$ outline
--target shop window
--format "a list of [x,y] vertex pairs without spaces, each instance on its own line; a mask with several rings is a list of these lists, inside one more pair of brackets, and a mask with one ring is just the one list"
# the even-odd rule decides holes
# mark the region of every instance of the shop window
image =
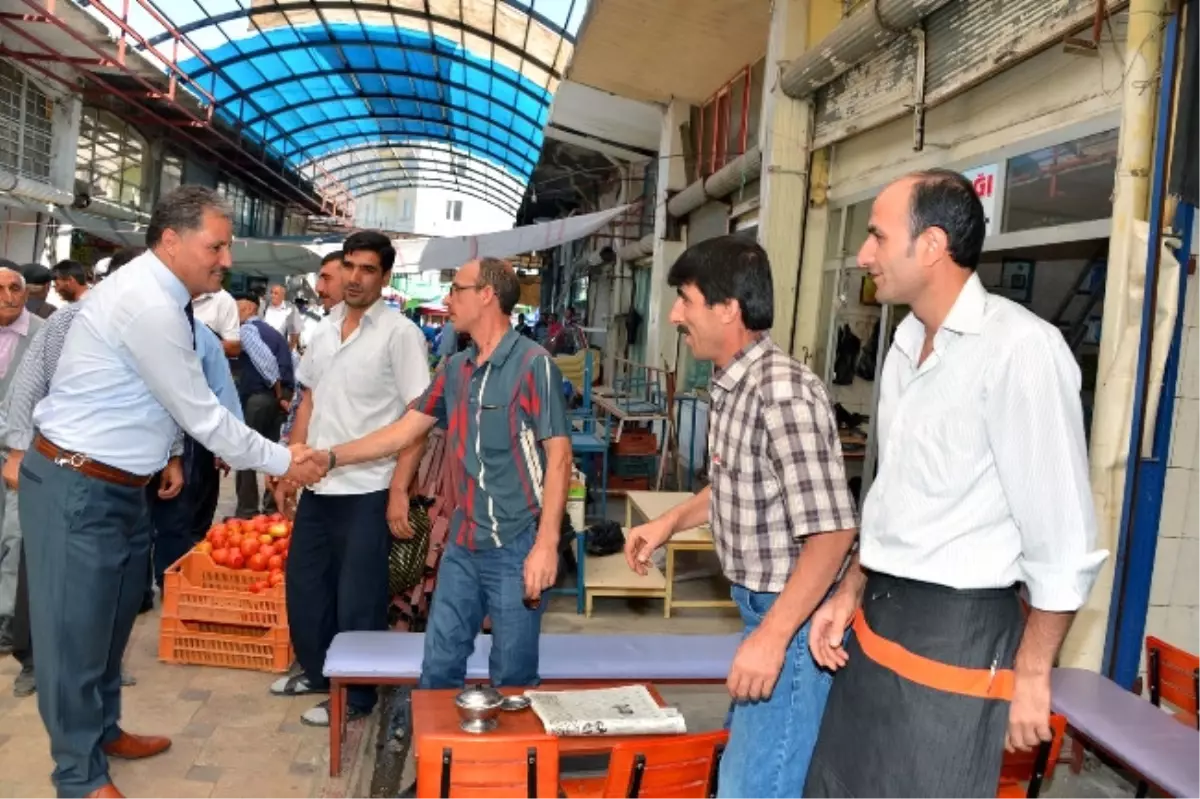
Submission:
[[50,176],[52,125],[52,102],[19,70],[4,61],[0,61],[0,166],[14,173],[48,183]]
[[453,200],[446,203],[446,219],[452,221],[461,221],[462,217],[462,201],[458,200]]
[[1111,216],[1117,154],[1118,131],[1110,130],[1041,149],[1008,159],[1004,194],[1003,233],[1106,219]]
[[764,61],[741,69],[706,101],[697,108],[693,108],[688,133],[695,136],[694,147],[697,175],[689,175],[689,179],[709,176],[746,151],[757,141],[761,112],[761,97],[765,70]]
[[183,166],[183,159],[176,155],[168,154],[163,158],[159,181],[158,194],[160,198],[176,188],[182,184]]
[[124,121],[107,112],[85,106],[82,110],[76,161],[76,178],[87,185],[93,196],[133,209],[141,209],[143,205],[144,161],[147,149],[145,139]]

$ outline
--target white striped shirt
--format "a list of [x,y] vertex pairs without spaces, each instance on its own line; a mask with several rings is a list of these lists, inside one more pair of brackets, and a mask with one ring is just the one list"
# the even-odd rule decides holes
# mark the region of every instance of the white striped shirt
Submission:
[[1097,532],[1089,480],[1080,395],[1080,370],[1059,331],[1020,305],[988,293],[973,274],[934,338],[933,351],[918,365],[925,334],[924,325],[912,314],[898,326],[881,378],[877,425],[880,469],[862,509],[860,562],[867,568],[896,576],[962,589],[1002,587],[1023,582],[1035,609],[1072,612],[1084,603],[1107,552],[1095,549]]

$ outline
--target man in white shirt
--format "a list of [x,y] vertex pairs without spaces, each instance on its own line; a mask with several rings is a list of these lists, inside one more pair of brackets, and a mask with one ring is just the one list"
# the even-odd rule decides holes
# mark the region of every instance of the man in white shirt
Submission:
[[[323,672],[325,653],[337,632],[387,629],[388,559],[392,535],[408,535],[409,489],[424,445],[417,444],[395,457],[335,469],[299,497],[287,567],[289,625],[293,643],[303,674],[279,680],[270,690],[280,696],[329,691]],[[422,394],[430,382],[423,334],[408,318],[384,304],[381,290],[388,284],[395,254],[389,238],[376,231],[360,231],[349,236],[342,247],[342,301],[319,327],[302,361],[297,380],[306,387],[290,436],[290,443],[323,449],[360,438],[401,418],[408,404]],[[347,698],[349,719],[371,712],[376,698],[373,686],[352,687]],[[322,703],[302,715],[304,723],[321,726],[329,724],[328,703]],[[292,499],[281,489],[277,504],[286,510]]]
[[263,313],[263,321],[285,337],[291,349],[297,349],[302,325],[300,315],[295,306],[286,301],[286,288],[281,284],[272,284],[269,289],[270,300]]
[[236,358],[240,353],[240,319],[236,301],[230,293],[224,289],[211,292],[206,292],[193,300],[194,318],[207,326],[220,338],[227,357]]
[[19,471],[21,529],[38,531],[24,542],[33,638],[38,647],[38,703],[56,765],[53,778],[60,796],[120,796],[109,777],[107,757],[140,758],[160,753],[170,746],[169,738],[133,736],[120,728],[120,662],[149,577],[150,528],[145,486],[162,469],[164,485],[182,483],[182,468],[176,455],[183,449],[179,427],[235,468],[252,468],[304,482],[318,478],[322,470],[292,462],[290,450],[256,435],[222,406],[209,388],[195,349],[191,295],[214,290],[231,264],[232,212],[212,189],[183,185],[165,196],[154,209],[145,234],[149,250],[92,289],[72,323],[47,396],[38,403],[32,416],[38,431]]
[[[907,176],[886,187],[875,201],[858,264],[873,278],[879,301],[912,307],[896,331],[882,374],[877,421],[879,472],[863,505],[859,551],[837,593],[813,614],[810,647],[818,664],[837,671],[805,787],[806,796],[994,796],[1004,748],[1028,750],[1050,740],[1050,670],[1076,610],[1084,603],[1107,552],[1095,550],[1096,531],[1081,410],[1079,368],[1058,330],[1023,307],[986,291],[975,272],[985,236],[985,214],[970,182],[954,171],[932,170]],[[1018,585],[1023,583],[1030,608],[1024,623]]]

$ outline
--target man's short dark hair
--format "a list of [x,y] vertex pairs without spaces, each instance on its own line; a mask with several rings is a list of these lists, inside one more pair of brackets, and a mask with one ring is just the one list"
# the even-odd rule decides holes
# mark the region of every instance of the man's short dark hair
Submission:
[[709,306],[732,300],[738,301],[744,326],[751,331],[764,331],[772,328],[774,312],[773,283],[767,252],[756,243],[738,236],[726,235],[704,241],[690,247],[678,258],[669,271],[667,280],[671,287],[678,289],[693,284]]
[[323,256],[320,262],[320,266],[323,266],[333,261],[341,261],[345,253],[341,250],[336,250]]
[[344,240],[342,247],[342,256],[348,255],[356,251],[370,251],[376,253],[379,257],[383,271],[391,271],[395,258],[395,250],[387,236],[377,231],[366,230],[353,233]]
[[520,297],[520,282],[512,266],[506,261],[495,258],[486,257],[479,260],[479,282],[481,286],[488,286],[494,289],[501,312],[506,316],[511,314]]
[[127,264],[134,259],[145,253],[146,247],[128,247],[120,249],[111,257],[105,275],[110,276],[114,271]]
[[986,233],[986,219],[981,202],[971,182],[958,172],[945,169],[929,169],[909,176],[915,181],[910,198],[910,238],[914,241],[923,232],[932,227],[940,228],[947,235],[949,255],[956,264],[964,268],[975,269],[979,262]]
[[232,211],[224,198],[213,189],[197,185],[181,185],[163,196],[154,207],[145,235],[147,247],[154,248],[160,243],[163,235],[168,228],[178,233],[200,229],[203,223],[203,219],[205,211],[212,211],[228,218],[232,218]]
[[86,285],[90,277],[90,270],[83,264],[74,260],[66,259],[55,264],[50,270],[52,279],[69,278],[81,285]]

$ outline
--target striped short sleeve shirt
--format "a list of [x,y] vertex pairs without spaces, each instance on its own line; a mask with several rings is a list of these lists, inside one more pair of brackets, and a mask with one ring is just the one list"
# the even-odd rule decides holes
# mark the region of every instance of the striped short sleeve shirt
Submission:
[[708,444],[710,456],[711,524],[717,551],[727,578],[755,592],[778,592],[784,587],[807,535],[855,528],[855,506],[846,481],[836,419],[826,388],[810,370],[784,352],[764,335],[738,354],[725,368],[713,374]]

